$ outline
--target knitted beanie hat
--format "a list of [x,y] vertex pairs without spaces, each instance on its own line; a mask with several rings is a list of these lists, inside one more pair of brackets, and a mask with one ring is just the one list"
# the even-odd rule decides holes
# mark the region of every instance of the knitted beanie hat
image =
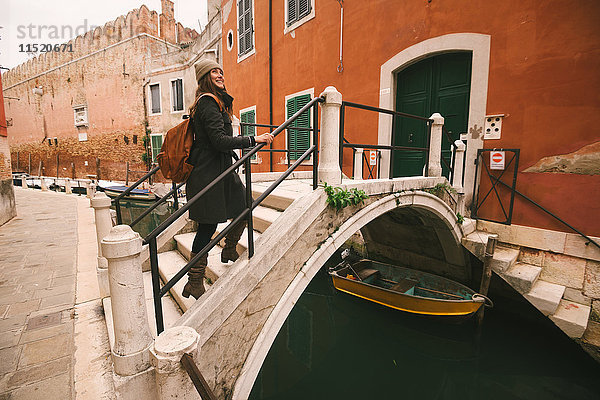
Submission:
[[208,59],[204,59],[199,61],[199,62],[195,64],[195,69],[196,81],[198,82],[205,74],[209,73],[212,69],[217,68],[221,69],[222,71],[222,68],[219,64],[212,60]]

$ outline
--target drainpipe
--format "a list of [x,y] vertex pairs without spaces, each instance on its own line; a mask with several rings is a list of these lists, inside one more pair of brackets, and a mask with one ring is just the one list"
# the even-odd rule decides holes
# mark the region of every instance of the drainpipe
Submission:
[[[272,0],[269,0],[269,124],[273,126],[273,94],[272,71]],[[270,172],[273,172],[273,152],[269,152]],[[269,147],[271,150],[274,146],[270,143]]]
[[150,143],[150,139],[147,131],[149,122],[148,120],[147,107],[146,97],[145,96],[146,92],[146,88],[150,81],[149,79],[145,79],[142,88],[142,94],[144,113],[144,134],[147,140],[143,140],[144,146],[144,150],[146,154],[146,164],[147,170],[150,170],[150,157],[148,154],[148,143]]

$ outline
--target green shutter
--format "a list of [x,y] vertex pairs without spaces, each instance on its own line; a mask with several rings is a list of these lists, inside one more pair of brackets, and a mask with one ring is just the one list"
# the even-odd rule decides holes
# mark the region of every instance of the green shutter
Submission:
[[[291,150],[290,155],[290,160],[297,160],[310,146],[310,131],[304,130],[300,131],[288,128],[288,149]],[[287,115],[286,119],[291,117],[311,100],[311,96],[307,94],[288,99],[287,104]],[[311,128],[310,110],[307,110],[294,121],[290,126],[291,127]]]
[[[251,110],[240,114],[240,122],[245,123],[256,123],[256,118],[255,111]],[[256,126],[242,126],[242,136],[256,136]],[[256,155],[251,157],[251,160],[256,160]]]
[[156,157],[160,151],[161,148],[163,143],[163,139],[162,135],[151,135],[152,157],[152,162],[156,162]]

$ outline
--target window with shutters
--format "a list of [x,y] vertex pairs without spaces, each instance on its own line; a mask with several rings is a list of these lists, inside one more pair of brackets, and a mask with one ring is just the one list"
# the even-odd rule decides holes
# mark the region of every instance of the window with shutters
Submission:
[[163,143],[163,135],[161,134],[151,134],[150,136],[151,144],[152,162],[155,163],[156,161],[156,157],[160,151],[161,148]]
[[286,20],[284,32],[285,33],[295,29],[315,16],[315,0],[284,0],[285,4],[285,14]]
[[[256,107],[254,106],[240,111],[240,123],[256,123]],[[242,125],[241,130],[242,136],[256,136],[256,126],[246,126]],[[258,162],[257,156],[256,154],[250,158],[252,162]]]
[[253,54],[254,46],[254,29],[253,12],[254,0],[237,0],[238,14],[237,22],[238,34],[238,62]]
[[160,114],[161,112],[161,101],[160,84],[156,83],[157,84],[153,84],[149,85],[150,96],[150,114]]
[[171,80],[171,92],[172,112],[176,112],[183,111],[184,107],[183,102],[183,82],[181,78]]
[[[289,155],[291,162],[296,160],[311,146],[311,131],[307,130],[295,129],[292,128],[311,128],[312,118],[311,108],[303,113],[294,121],[290,124],[287,130],[287,149],[290,150]],[[306,92],[288,97],[286,99],[286,119],[288,119],[296,113],[312,99],[312,89],[310,93]]]

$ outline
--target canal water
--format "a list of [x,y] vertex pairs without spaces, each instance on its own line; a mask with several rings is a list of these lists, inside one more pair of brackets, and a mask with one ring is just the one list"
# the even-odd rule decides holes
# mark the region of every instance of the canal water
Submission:
[[[138,223],[131,228],[140,234],[143,238],[145,237],[163,222],[174,212],[174,208],[164,203],[160,205]],[[144,212],[153,203],[151,202],[128,200],[120,200],[122,223],[128,225]],[[115,205],[111,205],[111,209],[115,209]]]
[[472,320],[462,324],[452,324],[396,311],[335,290],[323,268],[315,277],[297,303],[281,329],[263,364],[250,396],[251,400],[336,399],[458,399],[462,400],[499,399],[561,399],[600,399],[600,365],[527,302],[517,295],[503,296],[511,288],[494,275],[490,294],[503,293],[494,297],[495,307],[487,310],[480,337]]

